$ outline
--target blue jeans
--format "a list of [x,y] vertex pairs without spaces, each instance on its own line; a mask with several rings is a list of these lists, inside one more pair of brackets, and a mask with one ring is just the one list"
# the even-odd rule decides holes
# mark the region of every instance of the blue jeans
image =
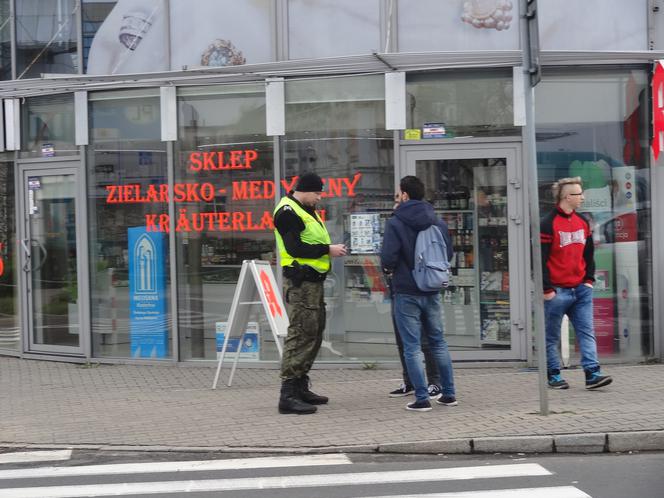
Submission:
[[432,357],[437,365],[441,379],[443,396],[455,396],[455,391],[452,364],[447,344],[443,337],[443,328],[441,318],[441,301],[440,294],[416,296],[396,293],[394,307],[397,326],[403,344],[405,361],[409,377],[415,389],[415,395],[418,401],[428,400],[428,394],[424,371],[424,358],[421,347],[421,337],[426,336]]
[[593,323],[593,306],[592,299],[593,289],[582,284],[573,288],[567,288],[555,287],[556,294],[553,299],[544,301],[544,308],[546,327],[547,370],[559,370],[560,366],[558,349],[560,341],[560,331],[563,315],[567,314],[574,328],[581,355],[581,365],[585,371],[599,366]]
[[[390,284],[391,310],[391,315],[400,362],[402,366],[402,374],[403,382],[406,387],[412,387],[413,385],[408,374],[407,367],[404,356],[404,349],[403,344],[398,328],[395,316],[394,301],[394,295]],[[428,384],[441,387],[441,383],[440,376],[437,365],[431,355],[426,336],[421,336],[421,346],[424,357],[426,375]]]

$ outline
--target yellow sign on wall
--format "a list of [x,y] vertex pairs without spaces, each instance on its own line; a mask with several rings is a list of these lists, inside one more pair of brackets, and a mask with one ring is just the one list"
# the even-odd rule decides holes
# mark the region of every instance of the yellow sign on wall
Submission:
[[406,129],[404,133],[404,136],[405,140],[420,140],[421,138],[421,129]]

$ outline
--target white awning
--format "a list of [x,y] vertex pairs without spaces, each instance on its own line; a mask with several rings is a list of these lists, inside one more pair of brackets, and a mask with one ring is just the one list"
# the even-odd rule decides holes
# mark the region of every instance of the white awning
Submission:
[[[431,70],[493,68],[519,66],[522,61],[522,51],[480,51],[476,52],[435,52],[370,54],[329,58],[285,61],[235,66],[195,68],[178,71],[105,76],[101,75],[80,75],[44,74],[42,78],[0,81],[0,98],[24,97],[84,90],[88,91],[175,85],[184,86],[233,83],[263,80],[268,77],[305,77],[383,73],[395,70],[407,72]],[[543,66],[570,66],[643,64],[664,58],[664,52],[648,51],[626,52],[544,51],[539,55]]]

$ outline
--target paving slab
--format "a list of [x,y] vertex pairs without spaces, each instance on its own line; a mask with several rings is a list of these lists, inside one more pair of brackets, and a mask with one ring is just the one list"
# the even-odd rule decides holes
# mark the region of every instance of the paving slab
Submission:
[[210,389],[216,370],[212,367],[187,367],[168,365],[101,365],[91,368],[67,363],[0,357],[0,392],[4,393],[0,409],[0,449],[26,446],[53,447],[222,448],[229,451],[334,451],[341,448],[360,451],[407,451],[409,444],[415,451],[450,452],[456,443],[460,452],[467,452],[465,441],[487,438],[523,438],[523,449],[527,444],[559,436],[556,450],[567,447],[565,436],[591,434],[604,436],[603,451],[664,450],[664,365],[605,366],[605,370],[615,378],[613,384],[599,391],[585,390],[582,371],[571,370],[565,374],[571,389],[549,391],[550,416],[539,415],[538,375],[535,371],[513,368],[455,368],[458,407],[437,406],[425,413],[405,411],[405,405],[411,398],[389,398],[387,394],[400,384],[399,371],[384,369],[315,369],[310,373],[315,390],[332,398],[313,416],[278,415],[277,406],[280,383],[277,370],[250,368],[237,370],[232,388],[221,384],[217,390]]

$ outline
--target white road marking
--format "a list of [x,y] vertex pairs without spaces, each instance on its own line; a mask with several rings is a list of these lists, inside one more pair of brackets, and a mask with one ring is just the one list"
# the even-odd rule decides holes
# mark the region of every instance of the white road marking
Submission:
[[[520,488],[493,490],[488,490],[461,492],[441,493],[413,495],[399,495],[399,498],[534,498],[593,498],[579,489],[572,486],[560,486],[558,487],[524,488]],[[384,496],[382,497],[366,497],[369,498],[395,498],[392,496]]]
[[305,475],[247,478],[132,483],[100,484],[72,486],[59,486],[16,488],[0,490],[0,498],[72,498],[106,496],[117,496],[137,494],[160,494],[178,493],[299,488],[347,485],[363,485],[393,483],[408,483],[417,482],[529,476],[549,476],[550,472],[538,464],[519,464],[433,469],[336,474]]
[[0,464],[15,463],[37,462],[40,461],[57,461],[70,460],[72,452],[71,448],[66,450],[33,451],[22,452],[0,453]]
[[276,457],[265,457],[234,459],[193,461],[165,462],[152,462],[128,464],[115,464],[84,466],[56,467],[41,467],[29,469],[14,469],[0,470],[0,479],[40,478],[51,477],[102,475],[137,474],[228,470],[308,466],[337,465],[347,465],[353,462],[344,454],[325,454],[323,455],[307,455]]

